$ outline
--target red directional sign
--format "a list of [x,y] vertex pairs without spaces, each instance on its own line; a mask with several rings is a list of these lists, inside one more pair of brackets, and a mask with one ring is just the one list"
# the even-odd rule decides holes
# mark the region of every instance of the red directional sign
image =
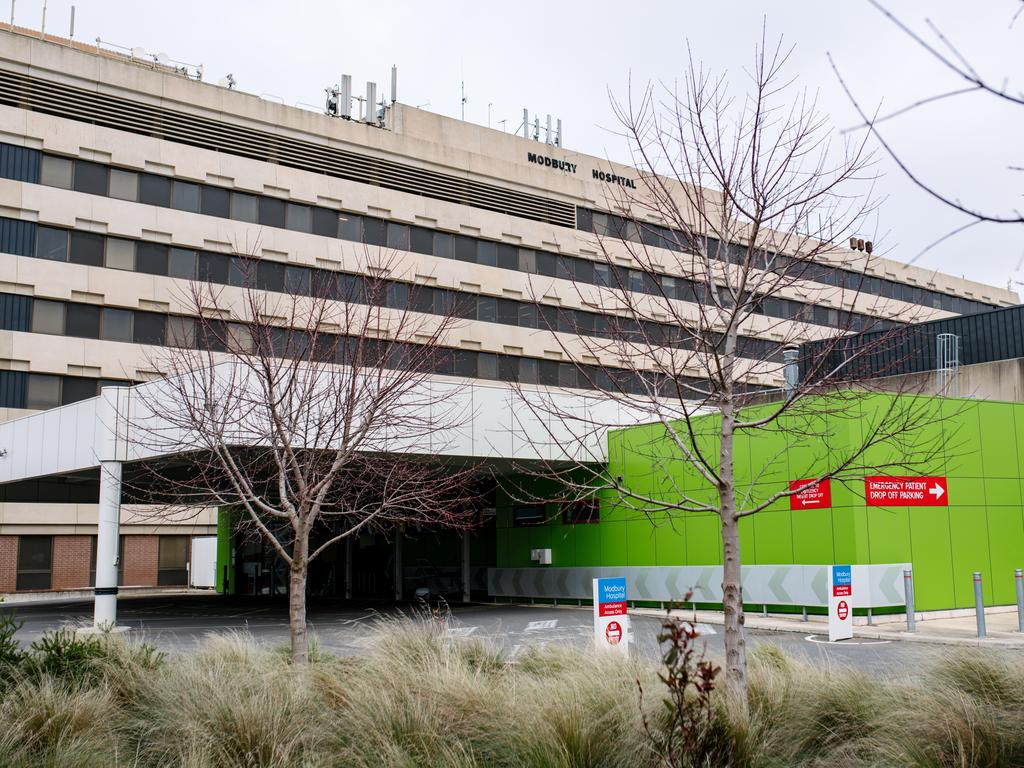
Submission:
[[812,480],[802,480],[790,481],[789,490],[804,489],[789,497],[791,510],[823,508],[831,508],[831,502],[830,479],[825,479],[817,483],[808,484]]
[[865,500],[867,506],[948,506],[948,497],[947,478],[942,476],[912,477],[897,477],[875,476],[865,478]]

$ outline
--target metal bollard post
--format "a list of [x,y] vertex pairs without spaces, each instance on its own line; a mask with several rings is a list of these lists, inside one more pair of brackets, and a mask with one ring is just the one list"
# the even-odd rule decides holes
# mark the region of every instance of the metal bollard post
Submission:
[[905,602],[906,610],[907,632],[916,632],[916,623],[914,601],[913,574],[911,569],[905,569],[903,573],[904,577]]
[[982,578],[980,572],[973,572],[973,578],[978,637],[982,638],[986,637],[985,613],[984,610],[982,586]]
[[869,626],[873,624],[873,615],[872,608],[868,606],[867,611],[867,623]]
[[1019,631],[1024,633],[1024,569],[1019,568],[1015,570],[1016,594],[1017,599],[1018,619]]
[[807,607],[805,606],[803,607],[802,608],[802,621],[807,622],[808,620],[808,614]]

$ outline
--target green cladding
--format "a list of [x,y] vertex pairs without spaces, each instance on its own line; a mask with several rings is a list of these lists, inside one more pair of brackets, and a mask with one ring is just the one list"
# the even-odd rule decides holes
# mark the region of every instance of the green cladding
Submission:
[[[734,458],[739,495],[749,505],[762,502],[794,480],[810,478],[850,462],[831,483],[832,508],[791,510],[788,497],[741,521],[741,551],[745,564],[913,563],[917,606],[922,611],[973,606],[972,571],[982,572],[987,604],[1014,603],[1014,568],[1024,567],[1024,491],[1020,468],[1024,457],[1024,404],[915,396],[856,393],[837,401],[829,396],[808,402],[801,410],[764,428],[737,433]],[[554,567],[720,564],[721,544],[718,519],[714,512],[665,512],[656,503],[685,497],[714,504],[718,497],[713,485],[686,460],[664,426],[644,425],[610,432],[608,474],[621,477],[635,497],[628,501],[607,493],[600,494],[600,522],[564,524],[558,503],[547,504],[543,524],[516,527],[511,510],[517,505],[508,494],[498,494],[498,567],[530,567],[530,549],[551,548]],[[863,499],[865,475],[947,476],[948,506],[868,507]],[[686,443],[718,461],[717,416],[697,418],[693,436]],[[749,419],[775,406],[760,406],[743,414]]]

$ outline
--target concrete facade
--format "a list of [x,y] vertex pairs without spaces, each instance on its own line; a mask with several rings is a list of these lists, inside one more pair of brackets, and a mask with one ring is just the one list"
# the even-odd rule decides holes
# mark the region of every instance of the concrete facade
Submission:
[[[614,208],[613,177],[632,179],[635,169],[397,104],[387,107],[384,128],[291,108],[105,53],[2,29],[0,24],[0,144],[39,165],[38,178],[12,171],[0,179],[0,217],[12,234],[0,257],[0,297],[29,318],[0,333],[0,373],[28,394],[0,400],[0,420],[36,413],[34,386],[63,406],[105,383],[134,383],[157,378],[152,345],[140,342],[113,321],[138,329],[141,317],[187,315],[186,278],[143,270],[141,252],[156,247],[166,260],[178,253],[246,254],[266,263],[361,274],[385,248],[289,225],[313,210],[383,222],[404,245],[412,228],[433,233],[435,247],[441,237],[464,236],[480,253],[503,246],[514,249],[520,266],[539,254],[602,261],[592,235],[576,228],[576,209],[603,211]],[[591,312],[594,297],[608,290],[480,259],[476,262],[416,251],[406,244],[390,278],[474,297],[483,308],[490,299]],[[9,591],[10,549],[19,536],[54,535],[54,562],[73,563],[53,570],[53,590],[82,582],[84,543],[97,532],[94,499],[34,500],[30,488],[21,499],[5,494],[0,502],[0,592]],[[943,299],[998,307],[1018,302],[1012,292],[877,258],[867,269],[871,276],[932,292],[922,303],[860,295],[853,302],[838,289],[814,285],[814,303],[888,319],[917,320],[948,316]],[[477,354],[479,379],[492,378],[493,359],[557,364],[573,346],[571,333],[556,341],[549,330],[501,323],[481,312],[449,332],[448,346]],[[213,509],[172,521],[157,521],[122,510],[124,584],[156,585],[158,535],[197,535],[217,532]],[[234,203],[256,196],[280,203],[289,216],[276,225],[205,213],[187,201],[195,184],[222,190]],[[142,192],[125,200],[114,179],[163,179],[185,202],[146,203]],[[99,309],[96,339],[68,333],[52,319],[90,312]],[[744,333],[770,342],[779,320],[754,317]],[[44,242],[55,242],[61,231],[69,238],[62,264],[41,256]],[[779,370],[753,365],[750,381],[778,386]],[[162,128],[133,123],[133,109],[160,111]],[[100,249],[99,263],[73,263],[76,245]],[[837,251],[831,263],[857,269],[863,254]],[[823,326],[792,320],[801,336],[811,340],[826,332]],[[47,89],[70,88],[61,108],[46,105]],[[627,249],[608,245],[622,268],[631,265]],[[302,165],[317,152],[326,159],[322,169]],[[807,302],[808,293],[797,286],[785,298]],[[33,253],[14,241],[31,231]],[[102,190],[90,188],[86,173],[104,179]],[[250,138],[233,146],[228,143],[237,130]],[[358,181],[372,165],[381,178]],[[223,294],[229,304],[239,290],[228,285]]]

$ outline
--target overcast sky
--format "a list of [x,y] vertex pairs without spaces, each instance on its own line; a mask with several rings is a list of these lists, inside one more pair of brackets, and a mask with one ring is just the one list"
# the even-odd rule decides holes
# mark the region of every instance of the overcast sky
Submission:
[[[358,91],[366,80],[376,80],[386,96],[391,64],[399,65],[398,100],[450,116],[460,115],[460,82],[466,83],[466,120],[499,128],[515,131],[524,108],[562,118],[566,148],[621,160],[628,159],[627,148],[615,134],[608,93],[624,95],[630,74],[635,82],[673,79],[683,71],[687,43],[708,68],[740,83],[766,18],[769,34],[796,46],[788,71],[813,93],[838,130],[856,125],[856,115],[826,62],[830,52],[859,100],[883,113],[964,85],[916,47],[864,0],[719,0],[711,2],[532,1],[329,2],[325,0],[47,0],[47,31],[67,35],[71,4],[77,6],[75,39],[141,47],[192,64],[204,63],[207,82],[232,72],[242,90],[315,105],[323,104],[323,88],[349,72]],[[972,205],[1005,215],[1021,204],[1024,174],[1007,166],[1024,166],[1024,110],[984,95],[972,94],[926,106],[883,125],[885,136],[917,174],[943,192]],[[933,201],[907,181],[884,155],[880,159],[882,207],[864,235],[878,239],[889,257],[1003,286],[1024,278],[1024,226],[980,225],[918,257],[928,244],[969,220]],[[1021,1],[890,0],[891,9],[917,30],[930,35],[924,20],[930,17],[984,77],[1024,92],[1024,15],[1010,26]],[[16,23],[39,28],[43,0],[16,0]]]

